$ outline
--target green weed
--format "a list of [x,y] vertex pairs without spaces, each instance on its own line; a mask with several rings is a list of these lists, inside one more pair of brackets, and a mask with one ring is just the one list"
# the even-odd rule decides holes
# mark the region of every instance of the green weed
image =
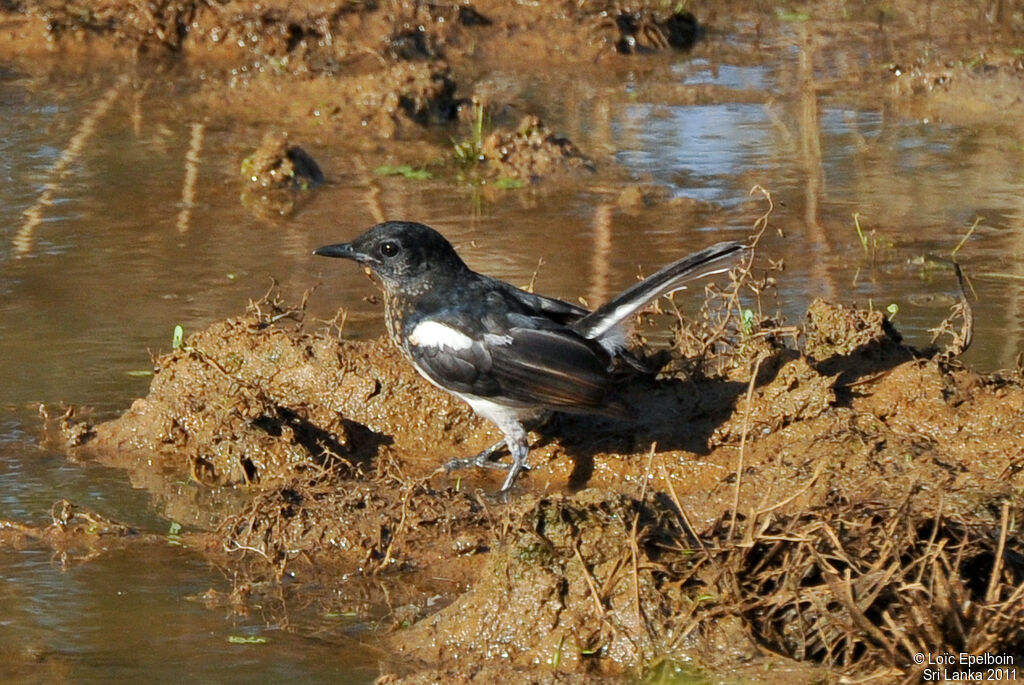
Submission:
[[428,180],[434,176],[429,171],[423,168],[416,168],[409,165],[401,164],[403,165],[381,165],[374,169],[375,174],[383,176],[392,176],[399,175],[411,180]]
[[777,18],[781,21],[788,22],[805,22],[810,19],[810,15],[808,12],[791,10],[789,11],[777,8],[776,13]]
[[491,121],[484,104],[479,102],[474,102],[472,106],[473,122],[471,134],[469,138],[460,142],[453,141],[453,155],[456,163],[462,166],[473,166],[486,160],[483,154],[483,142],[491,127]]

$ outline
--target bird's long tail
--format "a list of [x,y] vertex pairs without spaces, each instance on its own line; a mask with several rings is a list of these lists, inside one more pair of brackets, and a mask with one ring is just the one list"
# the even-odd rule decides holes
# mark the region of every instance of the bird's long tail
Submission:
[[683,288],[690,281],[727,271],[735,259],[746,253],[748,248],[742,243],[733,241],[718,243],[671,263],[649,277],[635,284],[602,306],[573,323],[571,327],[584,337],[600,341],[605,335],[614,334],[617,325],[658,297]]

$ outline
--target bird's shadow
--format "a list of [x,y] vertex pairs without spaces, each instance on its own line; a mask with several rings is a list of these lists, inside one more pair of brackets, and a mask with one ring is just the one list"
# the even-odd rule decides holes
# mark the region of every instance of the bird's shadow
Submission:
[[301,413],[284,406],[275,406],[273,414],[261,416],[255,420],[254,424],[271,435],[278,437],[282,436],[284,425],[291,429],[294,442],[304,447],[314,461],[321,467],[331,467],[339,462],[365,466],[373,460],[383,446],[393,444],[394,440],[391,436],[379,433],[360,423],[347,419],[342,419],[346,437],[345,442],[339,441],[337,436],[312,422]]
[[[568,486],[573,490],[584,488],[593,476],[594,455],[602,453],[634,453],[650,449],[655,443],[659,451],[683,450],[700,455],[709,453],[709,442],[716,429],[730,417],[737,398],[746,392],[747,383],[720,379],[656,379],[649,377],[636,377],[624,384],[619,391],[632,416],[625,420],[588,415],[558,414],[540,431],[544,438],[557,437],[560,445],[574,463]],[[771,382],[762,373],[757,383]]]
[[[556,414],[554,420],[540,429],[544,441],[557,437],[562,448],[574,462],[568,485],[573,490],[585,488],[593,476],[595,455],[603,453],[635,454],[650,449],[655,443],[659,451],[681,450],[700,455],[709,455],[711,441],[717,429],[733,417],[737,401],[748,390],[749,382],[707,378],[681,379],[677,378],[657,379],[650,376],[636,376],[624,382],[620,391],[634,418],[630,421],[584,415]],[[858,386],[864,378],[876,378],[902,363],[922,355],[918,350],[887,340],[863,345],[847,354],[837,355],[819,362],[810,360],[818,374],[832,378],[833,406],[848,406],[861,391]],[[798,350],[781,348],[762,362],[754,388],[770,384],[786,364],[802,355]]]

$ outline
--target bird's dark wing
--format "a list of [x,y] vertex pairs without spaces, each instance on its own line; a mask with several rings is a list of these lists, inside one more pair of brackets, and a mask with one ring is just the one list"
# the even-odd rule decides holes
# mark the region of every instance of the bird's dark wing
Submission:
[[492,344],[489,348],[492,365],[491,373],[501,384],[504,395],[527,402],[535,402],[551,408],[561,408],[565,410],[602,410],[605,406],[609,389],[608,358],[600,348],[570,331],[555,329],[511,328],[503,344]]
[[[545,322],[533,321],[534,326],[503,327],[492,333],[469,333],[482,327],[459,326],[447,318],[442,329],[440,323],[417,329],[408,337],[407,350],[420,372],[437,385],[458,393],[491,399],[510,406],[537,407],[563,411],[575,411],[625,416],[625,411],[619,403],[609,398],[608,356],[599,345],[583,338],[571,330]],[[416,330],[437,334],[416,336]]]
[[537,315],[561,324],[570,324],[586,316],[591,312],[583,307],[556,299],[524,291],[501,281],[493,281],[500,286],[494,288],[490,297],[503,299],[502,306],[511,307],[533,315]]

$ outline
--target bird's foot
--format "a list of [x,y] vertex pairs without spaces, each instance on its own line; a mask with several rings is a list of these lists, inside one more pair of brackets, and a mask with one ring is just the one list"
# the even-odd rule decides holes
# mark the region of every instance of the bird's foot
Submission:
[[446,463],[444,467],[446,471],[458,470],[470,468],[488,468],[508,471],[512,466],[495,461],[495,455],[506,445],[505,440],[501,440],[473,457],[463,458],[455,458]]
[[502,470],[507,470],[512,467],[506,464],[490,460],[490,454],[481,459],[481,455],[464,458],[453,458],[446,463],[444,468],[447,471],[459,470],[471,468],[486,468]]
[[515,441],[511,443],[510,453],[512,457],[512,464],[506,464],[495,461],[495,455],[504,447],[508,446],[507,438],[498,442],[472,457],[451,459],[443,466],[447,472],[469,468],[486,468],[503,470],[509,472],[499,492],[504,494],[508,492],[517,477],[521,472],[531,470],[526,461],[528,449],[525,432],[520,429],[521,435],[515,435]]
[[506,495],[511,488],[519,474],[524,471],[529,471],[530,467],[525,462],[514,461],[512,465],[509,468],[508,474],[499,492]]
[[[444,467],[446,471],[451,471],[472,468],[484,468],[507,471],[513,468],[513,465],[491,460],[491,453],[485,452],[475,456],[464,458],[454,458],[445,463]],[[531,468],[527,465],[523,465],[520,470],[528,471]]]

